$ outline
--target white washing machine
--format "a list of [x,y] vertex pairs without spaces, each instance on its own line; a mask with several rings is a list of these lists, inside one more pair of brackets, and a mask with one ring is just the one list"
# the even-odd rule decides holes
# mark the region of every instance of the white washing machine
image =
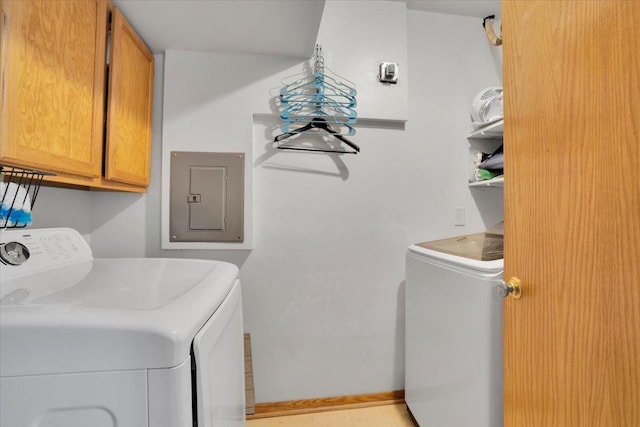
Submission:
[[226,262],[170,259],[93,259],[91,251],[82,237],[73,229],[0,230],[0,418],[2,427],[46,426],[51,427],[233,427],[245,425],[244,357],[241,291],[237,267]]
[[406,346],[405,399],[410,411],[421,427],[498,427],[503,425],[502,338],[502,299],[494,288],[502,281],[503,265],[502,234],[481,233],[409,246],[406,256]]

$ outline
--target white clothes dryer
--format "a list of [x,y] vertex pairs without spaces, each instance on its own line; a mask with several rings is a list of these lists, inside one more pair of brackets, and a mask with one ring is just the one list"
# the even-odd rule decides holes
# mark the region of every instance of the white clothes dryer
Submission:
[[503,394],[502,386],[502,299],[494,289],[502,279],[503,267],[502,236],[486,233],[481,233],[409,246],[406,256],[406,334],[405,399],[411,413],[421,427],[502,427]]
[[0,422],[1,426],[100,427],[239,427],[245,425],[244,360],[241,291],[237,267],[226,262],[176,259],[94,259],[87,243],[74,229],[0,230]]

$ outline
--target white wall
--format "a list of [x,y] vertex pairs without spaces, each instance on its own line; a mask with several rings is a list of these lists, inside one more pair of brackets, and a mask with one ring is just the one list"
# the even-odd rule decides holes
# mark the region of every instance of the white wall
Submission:
[[[338,157],[272,153],[264,141],[272,123],[265,121],[254,124],[254,170],[255,248],[242,267],[247,327],[253,336],[256,400],[273,401],[401,389],[404,385],[404,254],[409,243],[478,231],[502,219],[502,192],[498,189],[469,189],[466,184],[467,170],[469,107],[473,96],[483,87],[500,83],[482,28],[476,19],[410,11],[408,15],[408,65],[402,83],[410,85],[406,131],[380,128],[360,128],[354,139],[363,149],[357,156]],[[455,207],[465,207],[467,214],[467,227],[453,227]],[[378,108],[385,112],[386,98],[382,94],[376,100]]]
[[[362,98],[367,100],[367,85],[378,92],[362,105],[370,118],[402,118],[402,96],[409,98],[403,113],[408,120],[405,128],[377,124],[360,127],[352,139],[363,149],[357,156],[336,156],[275,151],[270,142],[276,121],[270,116],[253,117],[253,113],[271,112],[269,93],[287,73],[300,69],[299,59],[170,51],[165,59],[157,57],[151,186],[145,196],[113,193],[90,193],[91,214],[77,222],[92,229],[91,245],[100,256],[164,256],[222,259],[241,265],[246,330],[252,334],[256,400],[262,402],[385,391],[404,388],[404,254],[407,246],[414,242],[479,231],[502,218],[502,191],[494,189],[470,189],[466,186],[469,107],[474,95],[484,87],[500,83],[500,74],[478,19],[405,10],[402,3],[345,1],[327,4],[326,14],[339,14],[341,4],[348,13],[346,22],[338,26],[333,15],[322,18],[321,35],[330,30],[331,38],[323,43],[326,59],[355,55],[362,59],[348,66],[338,59],[331,67],[346,78],[365,79],[378,60],[401,62],[401,80],[396,89],[377,87],[375,80],[358,84]],[[228,147],[231,142],[252,152],[253,204],[254,249],[250,251],[201,250],[168,251],[160,249],[160,210],[163,188],[160,176],[166,149],[207,147],[215,150]],[[408,44],[389,43],[387,52],[380,52],[370,25],[379,25],[375,17],[387,16],[386,32],[407,40]],[[55,199],[71,199],[71,210],[87,206],[84,196],[77,200],[74,190],[60,190]],[[466,208],[466,227],[452,226],[456,206]],[[189,94],[175,104],[163,89]],[[221,70],[235,70],[226,80],[221,80]],[[172,123],[160,123],[169,110]],[[51,221],[65,223],[54,211]],[[123,250],[121,242],[132,242]]]
[[35,203],[32,212],[33,223],[32,228],[70,227],[76,229],[84,238],[88,242],[90,242],[91,234],[91,193],[87,191],[72,190],[60,188],[41,186]]
[[[170,188],[170,155],[172,151],[221,152],[244,152],[251,158],[252,149],[250,124],[254,113],[279,115],[275,99],[283,80],[304,71],[307,64],[298,58],[276,57],[272,56],[173,51],[165,53],[165,69],[162,154],[162,193],[167,194]],[[382,85],[377,80],[378,64],[385,60],[406,63],[406,7],[402,3],[379,1],[365,3],[357,1],[329,1],[325,7],[318,37],[324,53],[325,65],[356,84],[358,91],[358,113],[361,118],[406,120],[408,81],[406,77],[397,85]],[[166,249],[251,249],[253,245],[253,176],[251,167],[247,164],[245,178],[245,241],[241,243],[174,243],[169,241],[169,197],[162,199],[162,247]],[[381,25],[396,30],[388,33],[379,32]],[[270,133],[264,142],[274,139]]]
[[[233,255],[240,264],[244,290],[246,330],[252,333],[257,401],[280,400],[402,388],[402,346],[398,288],[403,278],[403,253],[410,238],[401,221],[394,218],[404,210],[402,204],[389,204],[390,212],[379,208],[384,196],[393,199],[398,190],[390,171],[403,168],[400,142],[405,132],[372,127],[359,129],[354,141],[362,146],[361,155],[348,157],[283,152],[273,148],[272,139],[279,131],[275,116],[259,116],[251,130],[254,113],[277,113],[272,99],[286,77],[301,72],[305,65],[298,59],[263,56],[169,51],[165,56],[163,131],[163,194],[167,194],[169,154],[172,150],[201,151],[243,151],[254,154],[248,169],[252,172],[254,248],[250,253]],[[405,4],[386,2],[354,2],[327,3],[319,37],[325,56],[325,64],[358,85],[358,114],[371,119],[406,119],[408,78],[406,74],[397,86],[385,86],[376,81],[378,63],[387,60],[407,64]],[[181,251],[178,256],[219,257],[224,251],[209,252]],[[395,30],[388,35],[377,31],[382,23]],[[234,69],[234,74],[222,75],[219,70]],[[283,382],[283,375],[297,380]],[[371,261],[380,268],[370,269]],[[389,264],[380,262],[390,257]]]
[[[408,16],[411,89],[409,93],[409,120],[407,124],[407,135],[416,146],[415,160],[409,163],[412,177],[425,185],[425,197],[420,198],[419,215],[430,219],[416,225],[416,239],[421,241],[484,230],[502,219],[503,205],[503,190],[494,188],[468,188],[466,183],[469,158],[466,136],[471,129],[469,113],[472,100],[479,91],[488,86],[501,86],[501,74],[500,47],[491,47],[478,18],[409,10]],[[466,227],[452,227],[456,207],[464,207],[466,211]]]
[[231,247],[238,249],[250,249],[253,243],[252,170],[251,163],[251,125],[254,112],[263,105],[268,108],[270,99],[269,88],[259,84],[267,78],[288,69],[294,64],[299,63],[300,59],[278,57],[262,55],[230,54],[177,51],[167,51],[165,55],[162,156],[162,194],[169,194],[171,151],[220,152],[246,152],[245,177],[245,216],[244,243],[174,243],[169,241],[169,197],[162,198],[162,247],[172,249],[225,249]]
[[[408,82],[406,70],[407,62],[407,23],[406,5],[402,3],[383,1],[334,1],[330,0],[325,3],[325,7],[318,35],[318,43],[323,47],[325,63],[330,69],[357,84],[358,117],[365,118],[400,120],[407,120],[407,104]],[[379,64],[383,62],[394,62],[399,64],[400,70],[398,84],[381,84],[378,80]]]
[[97,192],[92,194],[91,227],[91,246],[94,257],[100,258],[107,257],[144,257],[146,249],[145,244],[146,239],[145,226],[146,207],[144,195],[136,193]]

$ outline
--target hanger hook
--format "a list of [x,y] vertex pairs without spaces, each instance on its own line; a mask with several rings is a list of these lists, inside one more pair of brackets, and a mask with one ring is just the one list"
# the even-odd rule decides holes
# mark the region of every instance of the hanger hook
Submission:
[[[495,15],[489,15],[483,19],[483,23],[482,24],[487,34],[490,43],[494,46],[499,46],[502,44],[502,40],[501,36],[497,36],[494,29],[493,20],[495,19]],[[501,27],[500,30],[501,32]]]
[[315,47],[314,58],[314,73],[324,74],[324,60],[321,45],[316,43]]

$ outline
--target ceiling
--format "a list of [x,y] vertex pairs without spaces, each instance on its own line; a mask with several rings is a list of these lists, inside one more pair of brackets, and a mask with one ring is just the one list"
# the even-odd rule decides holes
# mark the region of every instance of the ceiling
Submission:
[[263,54],[308,57],[312,55],[324,7],[325,0],[307,0],[301,1],[277,0],[114,0],[115,4],[154,53],[161,53],[167,50],[186,50],[254,54]]
[[[312,54],[326,0],[114,0],[114,2],[154,53],[161,53],[167,50],[189,50],[231,53],[279,55],[309,58]],[[393,0],[407,3],[409,9],[478,17],[482,18],[492,14],[500,15],[501,0]]]
[[476,17],[481,18],[491,15],[501,16],[501,0],[407,0],[394,0],[397,1],[405,1],[409,9],[433,12]]

